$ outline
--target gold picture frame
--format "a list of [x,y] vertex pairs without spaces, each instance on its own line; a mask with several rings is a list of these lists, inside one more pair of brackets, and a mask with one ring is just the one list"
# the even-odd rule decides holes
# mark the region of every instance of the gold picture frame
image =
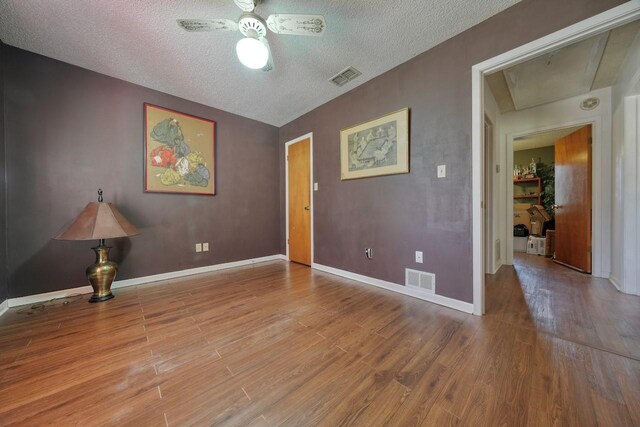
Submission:
[[376,119],[341,130],[340,137],[341,180],[346,180],[406,173],[409,173],[409,109],[405,108]]
[[208,195],[215,195],[215,122],[210,120],[155,105],[144,103],[145,152],[144,192]]

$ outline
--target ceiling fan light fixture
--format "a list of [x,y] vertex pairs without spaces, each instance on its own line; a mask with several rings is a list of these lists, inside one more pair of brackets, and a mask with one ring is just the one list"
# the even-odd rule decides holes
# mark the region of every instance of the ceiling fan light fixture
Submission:
[[266,66],[269,59],[269,52],[267,47],[262,42],[255,38],[251,37],[246,37],[240,40],[239,40],[236,46],[236,51],[239,61],[245,66],[252,69],[260,69]]

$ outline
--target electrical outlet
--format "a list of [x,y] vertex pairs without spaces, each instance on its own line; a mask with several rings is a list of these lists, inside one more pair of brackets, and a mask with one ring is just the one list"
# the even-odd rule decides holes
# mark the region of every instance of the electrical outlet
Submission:
[[446,165],[438,165],[437,168],[437,176],[438,178],[442,178],[446,177]]
[[366,248],[365,251],[365,255],[367,259],[372,259],[373,257],[373,255],[372,248]]
[[415,254],[415,262],[418,263],[423,263],[423,252],[421,251],[416,251]]
[[195,246],[195,252],[202,252],[202,244],[200,243],[196,243]]
[[318,184],[316,181],[313,186],[314,190],[314,191],[318,191]]
[[210,243],[206,242],[202,244],[202,248],[203,252],[205,252],[209,251],[209,244]]

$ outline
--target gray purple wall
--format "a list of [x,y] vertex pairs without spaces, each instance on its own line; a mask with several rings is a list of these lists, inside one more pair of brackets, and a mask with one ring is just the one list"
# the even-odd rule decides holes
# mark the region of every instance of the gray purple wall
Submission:
[[6,252],[6,189],[5,166],[5,150],[4,127],[4,80],[3,76],[4,54],[5,45],[0,40],[0,303],[6,300],[8,295],[6,272],[7,253]]
[[[622,3],[618,0],[526,0],[280,128],[275,127],[135,85],[8,46],[2,46],[4,128],[0,164],[6,167],[6,199],[4,173],[0,179],[0,222],[6,221],[6,228],[0,225],[0,261],[6,259],[6,274],[0,274],[0,301],[6,276],[10,298],[85,285],[84,268],[93,262],[92,242],[59,242],[49,238],[93,199],[98,186],[104,188],[106,200],[116,203],[126,217],[142,229],[141,236],[113,241],[113,258],[120,263],[119,280],[285,252],[284,142],[312,131],[314,135],[314,173],[320,189],[315,194],[315,262],[397,283],[403,283],[405,266],[437,273],[437,294],[472,302],[471,208],[471,65]],[[216,178],[217,196],[143,194],[143,106],[144,101],[217,121]],[[411,172],[407,174],[340,182],[338,130],[405,107],[411,108]],[[210,241],[211,252],[195,254],[194,243]],[[436,179],[436,165],[447,164],[447,178]],[[414,264],[414,250],[424,251],[425,264]],[[374,248],[374,259],[368,262],[363,255],[364,247]]]
[[[280,129],[280,204],[281,218],[280,251],[285,254],[284,142],[313,131],[314,181],[319,182],[319,191],[315,192],[315,262],[321,264],[403,285],[405,266],[435,273],[437,294],[472,303],[471,188],[471,67],[477,63],[623,3],[617,0],[526,0],[287,124]],[[400,109],[410,107],[410,174],[345,181],[340,181],[339,130]],[[436,179],[436,165],[447,164],[447,178]],[[413,263],[415,250],[424,251],[424,264]],[[373,247],[374,260],[367,260],[364,255],[365,247]]]
[[[139,236],[107,242],[114,246],[112,256],[120,265],[118,280],[277,254],[279,250],[278,128],[272,126],[125,82],[9,46],[4,46],[4,86],[6,163],[8,185],[7,198],[8,279],[10,298],[86,285],[84,269],[95,261],[91,248],[96,242],[68,242],[50,240],[52,236],[96,197],[98,186],[104,190],[105,200],[116,204],[127,218],[142,230]],[[216,121],[216,196],[199,196],[143,193],[143,106],[146,102]],[[195,242],[210,242],[210,252],[194,253]]]

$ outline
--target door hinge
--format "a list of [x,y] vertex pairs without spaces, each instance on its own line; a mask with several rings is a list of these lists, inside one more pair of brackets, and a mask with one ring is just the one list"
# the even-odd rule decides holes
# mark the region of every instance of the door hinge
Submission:
[[287,240],[287,244],[291,243],[290,242],[288,238]]
[[287,162],[289,160],[289,156],[287,154],[286,158]]
[[589,245],[587,249],[588,252],[591,253],[592,253],[592,245]]
[[592,145],[593,143],[593,138],[591,137],[589,137],[589,144]]

